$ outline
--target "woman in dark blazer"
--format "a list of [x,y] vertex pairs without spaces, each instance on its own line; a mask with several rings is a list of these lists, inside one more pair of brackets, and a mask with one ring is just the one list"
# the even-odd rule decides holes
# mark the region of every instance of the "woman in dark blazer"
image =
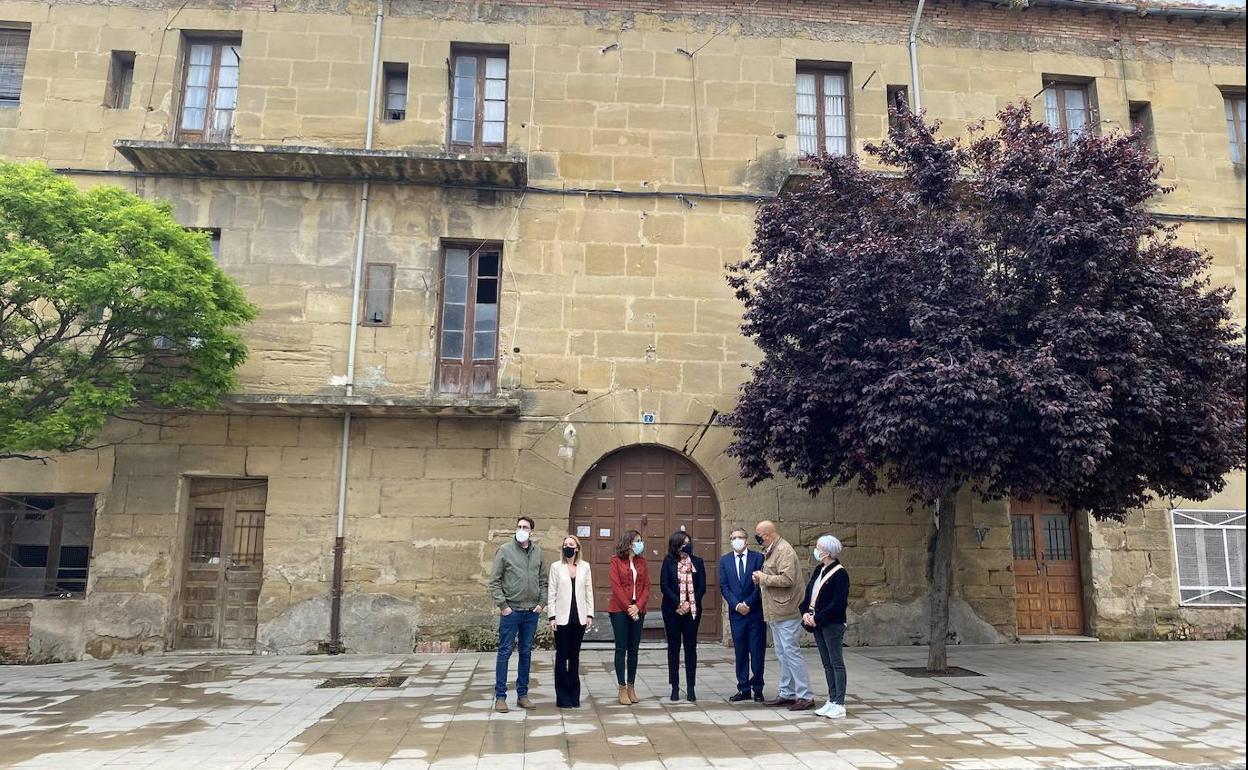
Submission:
[[696,701],[695,687],[696,649],[698,629],[702,616],[702,600],[706,590],[706,569],[703,559],[693,555],[693,542],[686,532],[674,532],[669,538],[667,555],[662,564],[660,581],[663,598],[661,607],[666,635],[669,682],[671,686],[671,701],[679,700],[679,668],[681,647],[685,648],[686,696],[690,702]]
[[801,603],[802,625],[815,635],[829,691],[828,702],[817,711],[816,715],[832,719],[843,718],[846,714],[844,706],[847,676],[843,653],[843,642],[847,624],[847,606],[850,583],[849,574],[837,559],[843,548],[839,540],[830,534],[819,537],[812,553],[819,566],[814,570]]

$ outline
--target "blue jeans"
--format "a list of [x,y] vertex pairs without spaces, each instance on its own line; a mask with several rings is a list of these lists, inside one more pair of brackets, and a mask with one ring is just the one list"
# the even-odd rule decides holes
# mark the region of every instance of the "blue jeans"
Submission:
[[802,656],[799,643],[801,629],[799,619],[769,622],[772,631],[774,652],[780,664],[779,697],[806,700],[813,700],[814,695],[810,687],[806,665]]
[[506,699],[507,693],[507,684],[509,661],[518,636],[519,659],[516,686],[517,697],[527,696],[529,680],[532,649],[539,622],[539,613],[532,611],[522,611],[516,610],[507,615],[499,615],[499,644],[497,654],[495,692],[496,698]]

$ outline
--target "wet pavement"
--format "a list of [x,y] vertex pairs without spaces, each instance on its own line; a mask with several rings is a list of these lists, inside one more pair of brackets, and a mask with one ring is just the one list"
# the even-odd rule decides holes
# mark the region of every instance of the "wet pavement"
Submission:
[[[1245,644],[1241,642],[1178,642],[1174,643],[1055,643],[952,648],[951,663],[981,675],[944,678],[913,678],[896,669],[925,663],[925,647],[847,649],[849,678],[848,716],[838,722],[750,703],[738,706],[724,701],[735,689],[732,652],[714,645],[700,648],[698,703],[668,701],[664,651],[643,649],[636,706],[618,706],[610,650],[587,650],[582,657],[582,709],[554,708],[550,651],[535,652],[532,694],[538,709],[505,714],[493,713],[493,653],[390,656],[212,657],[178,655],[50,665],[0,667],[0,768],[359,768],[464,770],[565,768],[833,770],[859,768],[1077,768],[1193,766],[1242,767],[1245,760]],[[371,681],[364,686],[319,687],[337,677],[407,677],[401,682]],[[822,682],[816,651],[805,651],[813,682]],[[767,694],[775,693],[776,663],[769,661]]]

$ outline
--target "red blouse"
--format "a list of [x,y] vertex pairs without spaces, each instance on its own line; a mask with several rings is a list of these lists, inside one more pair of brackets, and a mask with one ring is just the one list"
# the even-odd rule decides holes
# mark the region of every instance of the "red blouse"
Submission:
[[[636,581],[634,586],[633,572],[627,558],[622,558],[617,554],[611,558],[610,569],[611,596],[608,605],[608,612],[626,612],[629,605],[635,603],[641,612],[645,612],[648,604],[650,585],[647,566],[645,560],[639,556],[633,558],[633,566],[636,570]],[[635,594],[636,602],[632,601]]]

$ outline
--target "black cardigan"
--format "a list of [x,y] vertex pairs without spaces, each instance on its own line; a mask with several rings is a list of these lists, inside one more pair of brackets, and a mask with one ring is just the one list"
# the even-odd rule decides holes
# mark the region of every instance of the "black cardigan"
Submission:
[[[660,582],[663,599],[661,608],[664,613],[675,613],[680,604],[679,593],[679,578],[676,565],[670,556],[664,558],[661,569]],[[700,616],[702,609],[702,601],[707,589],[705,562],[700,557],[691,556],[694,568],[693,585],[696,607]]]
[[[846,614],[850,583],[850,579],[847,570],[843,567],[830,577],[820,592],[814,610],[815,626],[822,626],[835,623],[847,623]],[[814,571],[808,583],[800,608],[803,615],[811,610],[811,596],[817,580],[825,572],[840,563],[834,560],[831,566],[822,566]]]

